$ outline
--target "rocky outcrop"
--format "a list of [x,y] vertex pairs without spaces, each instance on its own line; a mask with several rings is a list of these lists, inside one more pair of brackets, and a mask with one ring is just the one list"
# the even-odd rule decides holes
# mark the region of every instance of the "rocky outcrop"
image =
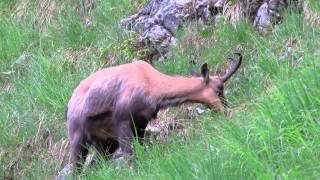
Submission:
[[254,20],[253,24],[258,30],[262,35],[264,35],[271,31],[272,27],[273,24],[281,21],[282,17],[281,13],[284,8],[290,6],[291,9],[295,9],[299,11],[301,11],[302,5],[302,1],[298,0],[271,0],[267,1],[261,3],[263,4],[258,8],[256,13],[254,16]]
[[[175,35],[176,31],[186,22],[195,19],[199,20],[205,24],[211,24],[217,21],[218,17],[225,16],[225,20],[232,19],[238,20],[246,16],[263,35],[270,31],[272,23],[278,20],[280,16],[279,10],[288,5],[290,0],[241,0],[234,4],[228,0],[149,0],[145,7],[133,15],[123,19],[119,23],[120,27],[139,33],[140,36],[138,44],[141,48],[148,48],[149,52],[147,60],[151,61],[167,53],[171,45],[176,42]],[[298,0],[292,0],[291,2],[298,2]]]
[[149,0],[146,6],[138,12],[138,13],[121,20],[119,24],[120,26],[139,33],[140,37],[139,42],[140,46],[148,46],[150,53],[150,60],[159,57],[159,55],[164,55],[169,49],[170,45],[175,44],[175,34],[178,28],[182,26],[183,23],[192,19],[201,19],[204,23],[209,23],[213,21],[213,17],[218,13],[218,6],[222,7],[225,1],[226,0],[214,0],[210,1],[206,0],[200,0],[196,1],[192,0]]

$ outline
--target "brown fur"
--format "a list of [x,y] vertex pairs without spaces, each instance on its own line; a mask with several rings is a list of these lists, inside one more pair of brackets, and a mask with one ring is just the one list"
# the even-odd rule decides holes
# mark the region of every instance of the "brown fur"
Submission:
[[[223,95],[223,84],[226,79],[222,79],[217,76],[208,76],[209,71],[206,63],[202,68],[202,77],[178,77],[166,75],[158,71],[144,61],[138,61],[114,67],[103,69],[94,73],[82,81],[75,90],[68,104],[67,111],[67,120],[69,137],[71,144],[71,151],[72,161],[77,165],[82,164],[88,152],[87,148],[92,144],[101,153],[105,154],[108,159],[119,146],[124,154],[132,154],[131,144],[132,138],[137,136],[139,139],[143,139],[146,126],[151,119],[156,117],[159,110],[169,106],[178,105],[187,102],[193,102],[202,103],[216,108],[222,111],[224,107],[221,98]],[[227,80],[232,74],[227,76]]]

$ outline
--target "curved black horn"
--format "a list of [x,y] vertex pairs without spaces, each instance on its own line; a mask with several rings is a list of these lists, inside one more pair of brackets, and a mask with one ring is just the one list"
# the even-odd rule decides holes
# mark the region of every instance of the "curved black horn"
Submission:
[[[226,82],[237,70],[240,66],[242,62],[242,55],[239,53],[233,53],[239,56],[239,59],[237,63],[233,64],[233,66],[228,70],[226,74],[221,77],[221,80],[224,82]],[[230,59],[232,59],[231,57]]]

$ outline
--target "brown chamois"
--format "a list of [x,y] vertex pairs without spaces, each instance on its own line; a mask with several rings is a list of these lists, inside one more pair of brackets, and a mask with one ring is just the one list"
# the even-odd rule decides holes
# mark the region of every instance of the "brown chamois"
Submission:
[[144,61],[138,61],[100,70],[92,74],[81,82],[75,89],[67,107],[67,117],[68,133],[71,146],[71,154],[72,162],[78,167],[83,163],[87,155],[89,146],[94,146],[97,150],[108,158],[120,147],[123,154],[132,154],[133,152],[131,145],[133,138],[143,139],[146,126],[151,119],[156,117],[159,110],[167,107],[181,104],[187,102],[201,103],[217,109],[223,111],[224,107],[223,102],[223,93],[224,83],[236,72],[240,65],[243,57],[238,53],[239,57],[239,61],[233,65],[225,75],[221,76],[210,76],[208,67],[206,63],[201,66],[201,75],[189,77],[169,76],[158,71]]

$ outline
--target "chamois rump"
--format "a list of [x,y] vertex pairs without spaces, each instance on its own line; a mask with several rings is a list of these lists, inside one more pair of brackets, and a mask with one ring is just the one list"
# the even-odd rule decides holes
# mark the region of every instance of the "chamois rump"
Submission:
[[66,114],[72,162],[77,168],[83,163],[88,153],[88,147],[93,146],[97,149],[99,153],[103,154],[108,158],[120,147],[123,154],[132,154],[132,139],[136,137],[140,140],[144,138],[145,129],[148,123],[151,119],[156,117],[159,110],[171,106],[175,106],[187,102],[201,103],[217,109],[223,112],[224,106],[223,102],[224,97],[223,92],[225,82],[236,72],[240,65],[243,57],[239,54],[239,58],[238,62],[233,64],[224,76],[213,76],[209,75],[209,70],[206,63],[201,66],[201,74],[189,77],[171,76],[162,73],[153,68],[151,65],[143,61],[139,61],[99,70],[80,82],[80,84],[76,87],[68,104]]

